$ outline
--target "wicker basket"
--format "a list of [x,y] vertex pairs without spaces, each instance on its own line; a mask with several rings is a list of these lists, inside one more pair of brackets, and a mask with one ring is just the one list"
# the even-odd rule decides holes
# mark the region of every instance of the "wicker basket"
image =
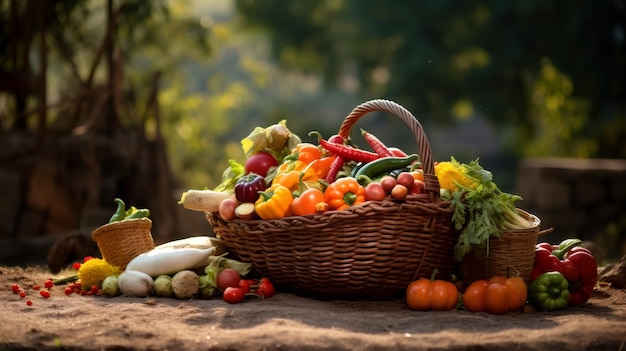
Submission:
[[475,248],[469,253],[463,257],[461,264],[461,274],[465,283],[469,283],[476,280],[489,278],[496,275],[505,276],[518,276],[524,279],[528,284],[533,269],[535,258],[535,248],[540,231],[539,228],[540,222],[539,218],[525,211],[517,209],[521,216],[528,220],[531,224],[530,228],[525,229],[505,231],[501,233],[500,237],[490,238],[488,249],[488,253],[486,248]]
[[154,242],[151,233],[152,221],[147,218],[142,218],[138,219],[129,219],[106,224],[96,229],[92,233],[92,238],[96,241],[104,260],[110,264],[118,267],[123,270],[129,262],[135,257],[154,248]]
[[383,100],[372,100],[359,105],[345,118],[338,133],[345,138],[349,137],[353,125],[367,112],[384,111],[400,117],[409,127],[416,139],[424,169],[427,194],[409,196],[404,202],[384,201],[369,202],[341,211],[330,211],[315,215],[289,217],[277,220],[242,220],[224,221],[215,213],[207,213],[206,217],[217,236],[223,239],[230,252],[244,262],[252,263],[258,274],[270,277],[278,289],[320,298],[385,299],[399,296],[410,282],[418,277],[429,277],[438,268],[438,278],[447,278],[456,271],[457,265],[452,252],[459,233],[451,229],[452,210],[449,202],[441,200],[439,196],[439,184],[435,175],[430,146],[421,125],[409,111],[394,102]]

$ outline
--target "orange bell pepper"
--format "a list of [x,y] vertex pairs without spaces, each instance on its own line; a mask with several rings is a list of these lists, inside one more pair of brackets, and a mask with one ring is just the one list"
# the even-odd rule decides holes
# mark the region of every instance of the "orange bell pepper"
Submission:
[[301,189],[301,181],[304,188],[314,188],[321,189],[322,185],[318,181],[318,177],[314,168],[300,161],[295,161],[289,166],[284,167],[280,166],[271,184],[279,184],[284,186],[292,192]]
[[359,184],[355,178],[351,177],[338,178],[337,180],[329,185],[325,192],[325,199],[331,209],[338,210],[343,210],[362,203],[365,201],[365,192],[364,187]]

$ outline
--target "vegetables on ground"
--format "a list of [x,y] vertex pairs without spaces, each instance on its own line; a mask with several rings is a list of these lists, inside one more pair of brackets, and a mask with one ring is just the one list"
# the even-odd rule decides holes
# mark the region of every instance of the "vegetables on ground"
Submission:
[[241,288],[237,287],[229,287],[224,290],[223,295],[223,301],[224,301],[231,304],[235,304],[239,303],[243,301],[245,296],[244,292]]
[[566,278],[560,272],[554,271],[541,274],[529,285],[529,301],[534,308],[541,310],[547,310],[549,311],[564,308],[568,306],[568,301],[570,297],[569,284]]
[[172,285],[172,277],[168,275],[159,275],[154,281],[154,291],[157,296],[164,297],[173,297],[174,293]]
[[229,287],[238,287],[241,279],[241,275],[235,270],[231,268],[225,268],[217,275],[216,282],[216,287],[223,291]]
[[483,279],[472,282],[466,289],[463,294],[463,305],[466,310],[473,312],[486,312],[492,314],[503,314],[521,309],[527,300],[528,294],[528,287],[522,278],[518,277],[493,276],[488,280]]
[[120,270],[119,268],[110,264],[106,260],[99,258],[89,258],[81,264],[76,276],[84,288],[89,289],[93,286],[100,288],[104,280],[109,276],[119,274]]
[[442,199],[451,201],[451,205],[454,210],[452,220],[456,229],[461,231],[458,241],[455,247],[455,256],[459,261],[475,247],[484,248],[488,254],[488,246],[490,237],[499,237],[502,231],[527,228],[531,225],[529,221],[520,216],[514,203],[522,197],[502,192],[493,181],[491,172],[483,169],[476,160],[468,164],[461,163],[452,157],[451,161],[438,163],[435,167],[435,173],[440,183]]
[[290,189],[280,184],[274,184],[265,191],[260,193],[260,197],[255,204],[255,210],[259,217],[265,220],[278,219],[291,215],[291,205],[293,201],[293,196]]
[[127,269],[120,274],[118,278],[118,282],[120,291],[122,295],[128,296],[139,297],[145,297],[152,293],[154,286],[154,282],[153,278],[149,275],[145,273],[138,271],[129,270]]
[[409,284],[406,290],[406,302],[408,307],[413,310],[424,311],[433,310],[438,311],[442,311],[454,309],[457,305],[459,301],[459,292],[455,284],[451,282],[443,280],[435,280],[436,270],[430,279],[425,278],[421,278]]
[[269,278],[265,277],[262,277],[259,282],[258,287],[251,286],[251,289],[255,288],[254,289],[254,293],[263,298],[268,298],[274,295],[275,293],[275,289]]
[[208,212],[218,212],[220,203],[225,199],[230,198],[232,195],[225,192],[205,189],[206,190],[196,190],[192,189],[182,193],[180,201],[178,203],[182,205],[185,209]]
[[175,296],[180,299],[188,299],[194,296],[199,290],[199,278],[197,274],[193,271],[189,270],[182,270],[173,275],[171,282],[172,290]]
[[582,245],[582,241],[578,239],[566,239],[557,246],[553,246],[546,242],[540,243],[536,245],[535,254],[535,261],[531,277],[531,282],[538,278],[541,274],[552,271],[556,271],[562,273],[568,281],[570,293],[568,303],[571,306],[579,305],[588,301],[597,282],[597,264],[595,259],[591,252]]
[[120,287],[119,289],[118,275],[111,275],[104,279],[104,280],[102,284],[102,289],[103,293],[107,296],[113,297],[118,296],[121,294]]
[[126,267],[126,270],[140,271],[152,277],[156,277],[165,274],[172,274],[187,269],[196,267],[201,263],[206,261],[208,257],[212,255],[215,251],[214,247],[203,249],[199,249],[188,247],[183,248],[170,248],[154,249],[139,255],[131,260]]
[[265,190],[267,186],[264,177],[258,174],[254,173],[248,173],[248,174],[240,178],[237,182],[235,186],[235,194],[237,201],[245,203],[254,203],[259,197],[259,192]]
[[355,178],[351,177],[344,177],[338,179],[333,183],[329,185],[325,191],[325,200],[331,210],[344,210],[352,206],[359,205],[365,201],[365,192],[364,187],[359,184]]

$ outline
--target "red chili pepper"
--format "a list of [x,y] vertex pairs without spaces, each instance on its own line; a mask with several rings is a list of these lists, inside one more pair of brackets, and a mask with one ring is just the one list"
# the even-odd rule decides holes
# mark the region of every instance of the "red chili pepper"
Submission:
[[384,157],[390,157],[394,156],[394,153],[379,139],[374,135],[362,129],[361,128],[361,133],[366,141],[379,156]]
[[585,303],[590,297],[597,281],[597,264],[595,259],[590,251],[582,246],[581,240],[577,239],[566,239],[557,246],[554,246],[544,242],[536,245],[534,270],[531,275],[531,282],[538,278],[543,273],[554,271],[560,272],[568,280],[570,293],[568,305],[573,306]]
[[367,163],[380,158],[378,154],[371,152],[354,148],[343,144],[331,143],[319,137],[319,142],[322,147],[327,150],[333,154],[348,160]]

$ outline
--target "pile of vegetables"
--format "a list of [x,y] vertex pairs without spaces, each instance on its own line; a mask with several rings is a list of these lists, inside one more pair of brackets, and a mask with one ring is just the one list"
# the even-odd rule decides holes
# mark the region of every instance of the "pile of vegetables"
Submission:
[[317,138],[317,144],[302,142],[300,138],[289,131],[283,122],[266,128],[256,127],[241,143],[246,159],[243,164],[229,159],[229,167],[224,171],[221,184],[213,189],[196,190],[192,189],[183,193],[179,202],[187,209],[217,213],[225,220],[269,220],[295,216],[313,215],[332,210],[342,210],[371,201],[391,200],[402,201],[408,196],[425,193],[424,178],[418,155],[414,154],[408,155],[398,148],[388,147],[372,134],[362,130],[362,135],[373,151],[361,149],[353,145],[351,140],[345,140],[337,134],[325,140],[317,131],[309,134]]
[[436,270],[430,279],[421,278],[409,284],[405,292],[405,301],[408,309],[420,311],[443,311],[455,309],[462,309],[472,312],[485,312],[491,314],[505,314],[509,312],[538,310],[543,311],[552,311],[580,305],[589,300],[597,282],[597,265],[595,259],[589,250],[584,247],[579,239],[567,239],[556,246],[543,242],[536,245],[536,257],[529,285],[519,276],[494,276],[487,279],[479,279],[468,284],[460,291],[458,285],[451,281],[435,280]]
[[[74,293],[89,294],[103,294],[109,296],[122,296],[145,297],[149,296],[172,297],[181,299],[222,297],[226,302],[235,303],[242,302],[245,296],[270,297],[274,294],[274,288],[268,277],[257,280],[244,277],[251,272],[251,265],[227,257],[227,252],[216,254],[225,250],[220,240],[206,236],[195,236],[164,243],[131,259],[123,270],[110,264],[103,258],[86,257],[81,265],[76,263],[77,275],[53,281],[54,285],[72,283],[64,290],[67,295]],[[117,209],[108,223],[129,219],[147,217],[151,212],[147,209],[138,209],[132,206],[127,209],[123,200],[116,198]]]

